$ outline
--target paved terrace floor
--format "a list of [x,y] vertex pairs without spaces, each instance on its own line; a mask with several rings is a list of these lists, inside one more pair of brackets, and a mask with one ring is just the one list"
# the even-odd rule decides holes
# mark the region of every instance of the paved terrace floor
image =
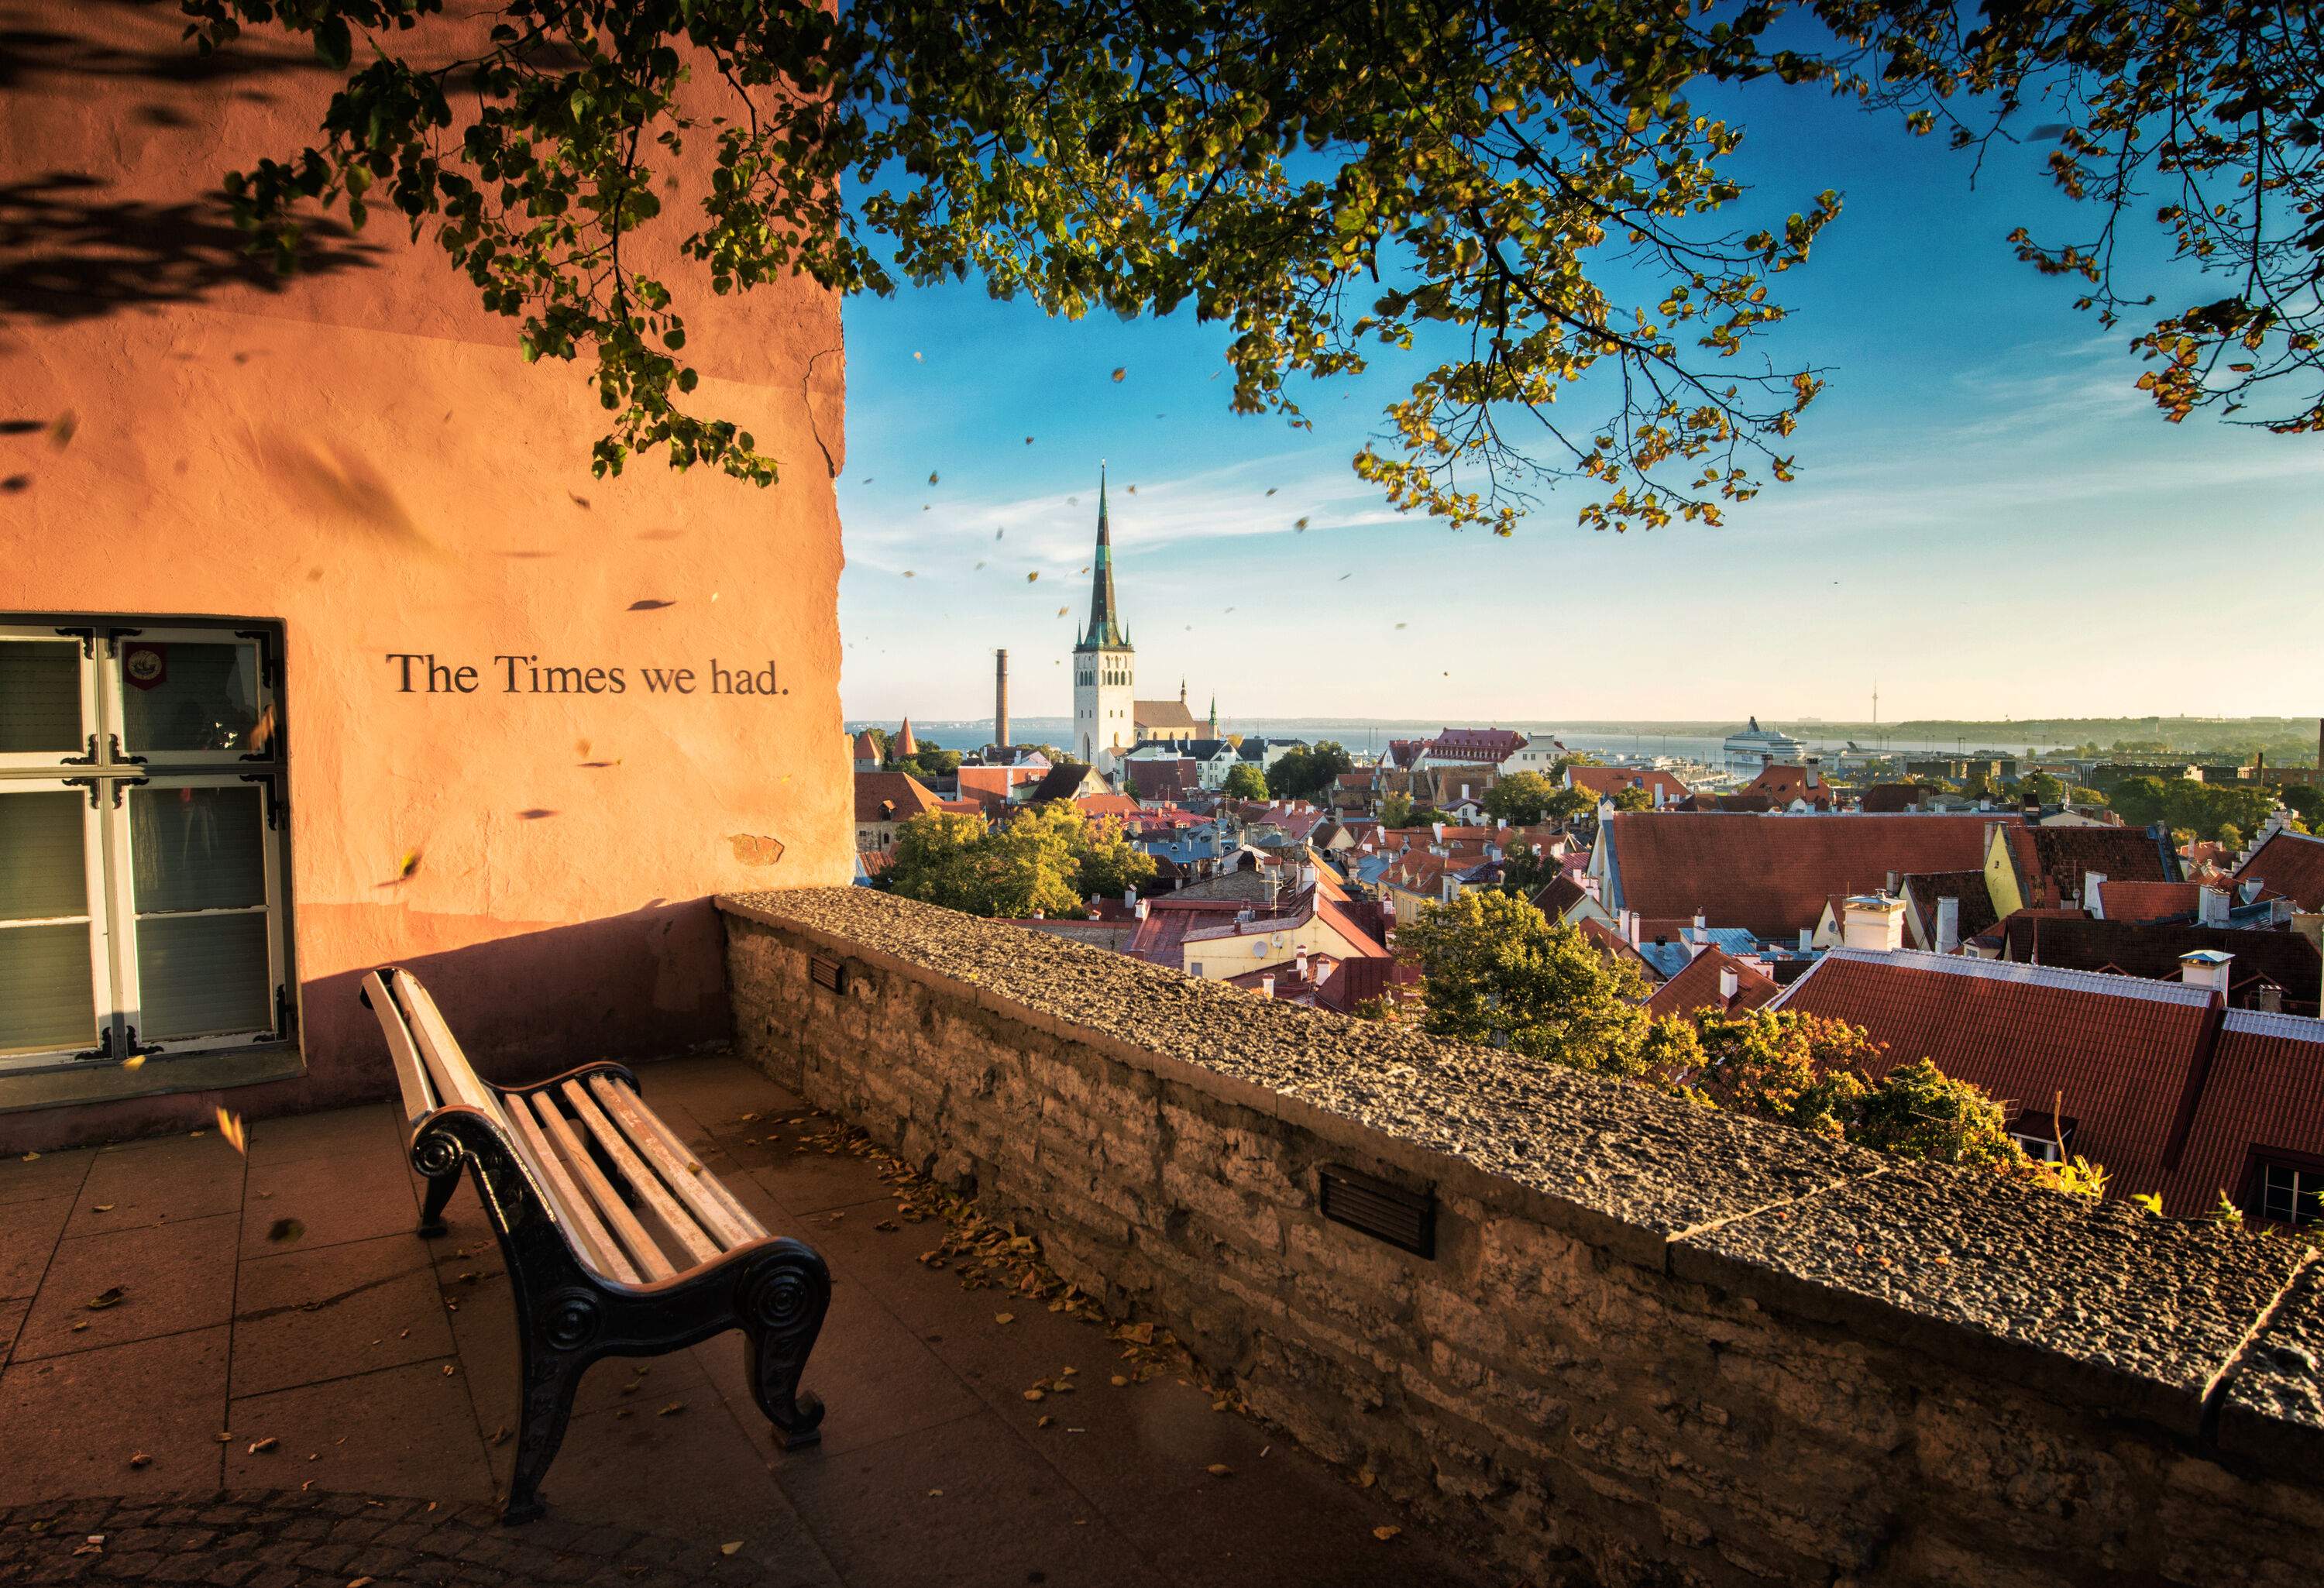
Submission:
[[[799,1145],[806,1126],[746,1143],[804,1105],[738,1062],[718,1056],[645,1067],[644,1094],[769,1226],[822,1250],[835,1277],[831,1311],[806,1380],[829,1407],[820,1447],[782,1454],[745,1388],[739,1334],[664,1357],[601,1362],[584,1382],[540,1524],[503,1530],[491,1502],[513,1455],[516,1350],[505,1275],[469,1183],[453,1199],[448,1236],[423,1242],[397,1115],[385,1104],[252,1124],[245,1160],[215,1133],[0,1163],[0,1581],[198,1581],[249,1588],[309,1583],[725,1583],[945,1588],[1010,1584],[1367,1585],[1467,1582],[1452,1555],[1380,1499],[1172,1375],[1113,1388],[1120,1346],[1101,1329],[921,1265],[931,1230],[902,1225],[871,1162]],[[1069,1366],[1084,1390],[1028,1404],[1023,1391]]]

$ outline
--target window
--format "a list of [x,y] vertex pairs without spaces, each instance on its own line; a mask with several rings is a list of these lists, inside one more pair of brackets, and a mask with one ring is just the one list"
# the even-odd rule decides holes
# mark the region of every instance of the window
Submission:
[[242,622],[205,624],[59,620],[0,624],[0,1071],[181,1053],[287,1039],[290,1013],[279,630]]
[[2263,1159],[2259,1164],[2258,1216],[2266,1221],[2291,1225],[2324,1225],[2324,1170],[2312,1166]]

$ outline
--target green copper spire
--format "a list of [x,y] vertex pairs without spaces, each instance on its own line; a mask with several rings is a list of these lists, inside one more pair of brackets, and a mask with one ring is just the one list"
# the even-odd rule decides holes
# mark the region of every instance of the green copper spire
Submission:
[[1115,597],[1104,469],[1102,463],[1100,503],[1090,614],[1086,632],[1079,648],[1126,648],[1128,642],[1120,623]]

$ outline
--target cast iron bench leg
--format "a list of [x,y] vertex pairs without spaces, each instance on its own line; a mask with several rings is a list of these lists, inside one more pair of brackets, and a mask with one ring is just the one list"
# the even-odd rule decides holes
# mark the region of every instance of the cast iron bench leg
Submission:
[[538,1487],[562,1444],[578,1382],[588,1363],[586,1358],[554,1350],[533,1339],[526,1339],[521,1369],[524,1386],[515,1459],[502,1520],[504,1525],[517,1525],[538,1519],[547,1509]]
[[827,1310],[830,1287],[827,1268],[819,1254],[802,1242],[785,1237],[776,1243],[774,1259],[759,1269],[747,1286],[741,1320],[747,1338],[747,1371],[758,1405],[776,1428],[786,1450],[817,1444],[825,1408],[818,1396],[798,1388]]
[[441,1216],[459,1181],[459,1170],[456,1163],[453,1169],[439,1176],[429,1177],[427,1182],[421,1221],[417,1233],[425,1239],[441,1236],[448,1233]]

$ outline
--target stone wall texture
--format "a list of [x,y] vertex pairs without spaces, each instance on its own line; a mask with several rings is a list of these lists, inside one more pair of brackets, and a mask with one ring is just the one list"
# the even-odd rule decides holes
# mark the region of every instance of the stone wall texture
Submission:
[[[774,1077],[1038,1234],[1054,1266],[1126,1314],[1167,1324],[1261,1414],[1457,1532],[1507,1581],[1561,1584],[2312,1584],[2324,1553],[2324,1314],[2308,1248],[1872,1156],[1588,1077],[1204,984],[1078,945],[859,891],[808,890],[724,899],[738,1046]],[[1348,1168],[1436,1199],[1434,1255],[1424,1259],[1320,1215],[1319,1171]],[[811,974],[812,960],[838,969],[837,992]]]

